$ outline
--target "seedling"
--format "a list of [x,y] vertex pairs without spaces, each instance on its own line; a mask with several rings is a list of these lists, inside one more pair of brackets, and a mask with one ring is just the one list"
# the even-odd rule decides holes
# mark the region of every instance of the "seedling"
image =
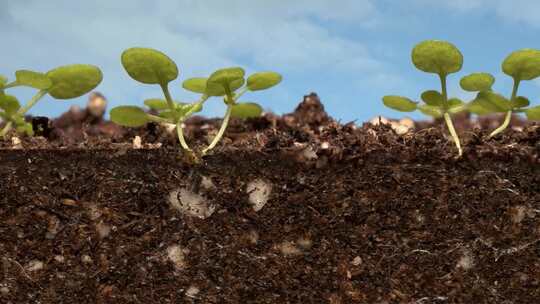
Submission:
[[145,112],[142,108],[134,106],[120,106],[111,110],[111,120],[121,125],[129,127],[136,127],[141,126],[151,121],[175,124],[179,141],[183,149],[187,151],[192,151],[185,139],[183,133],[183,122],[191,115],[202,110],[204,103],[211,97],[222,97],[227,107],[221,126],[217,134],[206,148],[201,151],[203,155],[215,147],[224,134],[231,116],[241,118],[257,117],[262,113],[262,109],[257,103],[239,103],[238,99],[248,91],[257,91],[267,89],[278,84],[282,78],[279,74],[272,72],[262,72],[254,74],[245,79],[245,72],[242,68],[236,67],[221,69],[214,72],[207,78],[191,78],[184,81],[182,87],[187,90],[201,95],[197,101],[189,103],[180,103],[173,101],[168,87],[170,83],[178,77],[179,73],[176,63],[162,52],[153,49],[143,48],[132,48],[123,52],[121,59],[124,67],[128,74],[135,80],[145,84],[155,84],[160,86],[166,99],[154,99],[145,101],[145,105],[159,113],[155,115]]
[[[102,74],[99,68],[91,65],[85,65],[77,64],[63,66],[53,69],[46,73],[24,70],[20,70],[15,73],[16,79],[9,83],[6,77],[0,76],[0,118],[6,122],[5,126],[0,132],[0,137],[4,137],[14,126],[17,132],[33,135],[32,125],[24,120],[24,116],[41,98],[48,94],[54,98],[60,100],[76,98],[89,92],[99,85],[102,80]],[[37,94],[32,97],[24,107],[21,106],[18,100],[15,96],[5,94],[5,90],[10,88],[22,86],[30,87],[38,90]]]
[[422,93],[421,98],[424,103],[415,102],[408,98],[399,96],[383,96],[383,103],[388,107],[403,112],[412,112],[418,110],[424,114],[437,118],[443,117],[450,133],[461,157],[462,150],[459,138],[452,123],[451,115],[466,110],[467,106],[459,98],[448,98],[447,87],[447,75],[457,72],[462,69],[463,57],[461,53],[455,46],[448,42],[434,40],[430,40],[419,43],[415,46],[412,51],[412,61],[416,68],[424,72],[438,74],[441,85],[441,92],[434,90],[429,90]]
[[[513,87],[510,100],[499,94],[492,92],[491,85],[473,87],[467,85],[464,87],[462,82],[462,87],[469,91],[479,91],[476,97],[469,106],[469,111],[476,114],[481,115],[493,113],[506,113],[503,123],[489,135],[490,138],[502,132],[508,127],[513,112],[521,113],[525,113],[528,119],[533,120],[540,120],[540,106],[526,108],[531,104],[526,97],[518,96],[518,91],[521,81],[534,79],[540,76],[540,50],[528,49],[522,49],[512,53],[502,62],[502,71],[513,78]],[[476,82],[481,82],[481,77],[475,77]],[[491,84],[494,82],[494,77],[488,74],[483,74],[491,76]],[[487,76],[483,76],[485,81]]]

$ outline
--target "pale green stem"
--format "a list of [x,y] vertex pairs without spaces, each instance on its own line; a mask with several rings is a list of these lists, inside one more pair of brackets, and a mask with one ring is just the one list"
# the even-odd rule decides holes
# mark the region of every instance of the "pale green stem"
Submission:
[[233,104],[228,103],[227,106],[227,110],[220,128],[217,135],[214,138],[208,147],[203,150],[202,153],[203,155],[215,147],[224,134],[224,133],[226,129],[232,112]]
[[176,123],[177,134],[180,143],[183,149],[184,149],[187,151],[192,151],[189,147],[186,141],[183,133],[183,129],[182,124],[183,124],[183,120],[178,120],[177,125]]
[[15,81],[13,82],[12,82],[4,86],[3,89],[6,89],[16,87],[21,85],[17,82]]
[[458,135],[455,129],[451,118],[449,113],[447,112],[448,110],[448,100],[446,80],[446,75],[438,75],[440,76],[441,84],[443,99],[444,99],[443,104],[444,115],[445,122],[452,138],[458,150],[459,157],[460,156],[462,155],[462,150],[460,140]]
[[[509,126],[511,119],[513,110],[511,110],[506,113],[505,118],[502,124],[489,135],[489,138],[491,138],[498,134],[502,132]],[[514,83],[511,97],[510,102],[512,103],[516,97],[520,82],[521,81],[515,78],[514,79]]]
[[147,114],[147,118],[151,121],[161,123],[171,123],[171,121],[169,119],[165,118],[150,114]]
[[248,87],[246,87],[248,86],[244,87],[235,95],[234,100],[235,101],[236,101],[244,94],[248,91]]
[[460,157],[462,154],[462,150],[460,140],[455,129],[449,113],[444,113],[444,118],[450,133],[453,139],[458,150],[458,153]]
[[[47,90],[40,90],[37,94],[32,97],[24,107],[20,108],[17,112],[17,114],[22,115],[26,114],[26,112],[36,104],[41,98],[47,94]],[[5,136],[11,129],[13,124],[10,120],[4,127],[0,133],[0,137],[5,137]]]
[[175,105],[168,88],[168,84],[162,84],[160,85],[161,87],[168,105],[170,110],[173,112],[173,116],[175,117],[175,121],[177,117],[176,116]]

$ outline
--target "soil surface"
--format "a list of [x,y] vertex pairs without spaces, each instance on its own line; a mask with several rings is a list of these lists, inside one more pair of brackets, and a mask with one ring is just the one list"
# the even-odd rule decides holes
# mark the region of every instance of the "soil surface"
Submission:
[[[456,159],[456,150],[441,126],[401,121],[409,130],[387,124],[340,124],[326,114],[316,95],[308,95],[293,113],[281,116],[269,115],[244,122],[233,121],[221,144],[199,163],[188,162],[166,127],[152,124],[140,129],[127,130],[102,120],[87,121],[69,132],[58,122],[39,121],[44,137],[14,139],[0,143],[0,303],[418,303],[537,303],[540,296],[540,125],[515,121],[515,127],[494,139],[485,139],[490,130],[479,128],[461,132],[465,156]],[[193,146],[205,144],[219,125],[219,121],[195,117],[187,123],[187,139]],[[463,117],[463,126],[474,124]]]

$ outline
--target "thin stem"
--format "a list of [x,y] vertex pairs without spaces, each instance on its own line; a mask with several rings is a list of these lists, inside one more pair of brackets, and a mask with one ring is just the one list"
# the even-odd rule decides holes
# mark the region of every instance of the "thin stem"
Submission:
[[217,135],[215,136],[213,140],[208,147],[203,150],[202,153],[203,155],[207,153],[207,152],[215,147],[224,134],[225,131],[227,126],[232,112],[233,104],[228,103],[227,106],[227,110],[220,128]]
[[168,84],[160,84],[161,87],[168,105],[170,110],[173,112],[173,116],[175,119],[176,120],[178,118],[176,114],[174,101],[173,100],[171,96],[170,92],[168,88]]
[[3,89],[6,89],[16,87],[21,85],[16,81],[14,81],[4,86]]
[[163,123],[169,123],[170,125],[171,121],[169,119],[162,117],[150,114],[147,114],[147,118],[152,121],[154,122]]
[[234,101],[236,102],[242,95],[248,91],[248,87],[246,86],[244,87],[238,91],[238,92],[234,97]]
[[[510,109],[506,114],[503,123],[496,129],[490,134],[488,138],[491,138],[500,133],[504,131],[509,125],[511,120],[513,109]],[[520,82],[521,81],[515,78],[514,77],[514,82],[510,102],[512,103],[516,97]]]
[[445,112],[447,113],[444,113],[444,118],[447,125],[449,131],[458,150],[459,157],[460,155],[461,157],[463,152],[462,150],[460,140],[455,129],[449,113]]
[[183,149],[184,149],[187,151],[192,151],[185,140],[185,136],[184,138],[182,123],[183,125],[183,120],[178,120],[177,125],[176,123],[177,134],[180,143]]
[[458,135],[455,129],[450,115],[448,112],[448,99],[446,79],[446,75],[440,74],[441,85],[443,98],[443,103],[444,119],[450,134],[458,150],[458,155],[461,156],[463,152],[461,146],[460,140]]
[[[20,108],[17,112],[17,114],[22,116],[23,115],[38,102],[41,98],[47,94],[47,90],[40,90],[37,94],[32,97],[24,107]],[[4,127],[0,132],[0,137],[5,137],[5,136],[11,129],[13,125],[13,124],[10,120]]]

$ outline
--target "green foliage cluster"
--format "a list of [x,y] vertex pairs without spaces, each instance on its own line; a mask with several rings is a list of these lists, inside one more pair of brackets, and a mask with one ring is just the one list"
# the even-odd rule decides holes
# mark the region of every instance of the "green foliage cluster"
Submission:
[[122,65],[131,78],[144,84],[159,85],[164,95],[165,99],[149,99],[144,102],[146,106],[158,114],[154,115],[139,107],[133,106],[121,106],[113,108],[110,113],[112,121],[124,126],[133,127],[141,126],[151,121],[175,124],[181,146],[188,151],[192,151],[186,142],[183,133],[183,122],[191,115],[202,110],[205,102],[212,97],[221,97],[227,108],[221,127],[209,146],[202,150],[202,154],[207,153],[217,144],[223,135],[231,117],[244,118],[261,116],[262,109],[258,104],[249,102],[239,102],[239,98],[248,91],[258,91],[268,89],[280,83],[282,79],[281,75],[274,72],[261,72],[253,74],[245,79],[245,71],[239,67],[226,68],[217,70],[208,77],[201,77],[186,79],[181,86],[188,91],[200,94],[199,100],[189,103],[175,102],[169,91],[169,83],[178,78],[179,70],[175,62],[163,53],[157,50],[146,48],[131,48],[123,52],[121,59]]
[[[24,116],[30,108],[34,106],[39,100],[47,94],[56,99],[61,100],[76,98],[89,92],[99,85],[102,80],[102,74],[99,68],[91,65],[76,64],[58,67],[47,72],[43,73],[27,70],[20,70],[15,72],[15,79],[10,83],[7,77],[0,75],[0,118],[7,123],[0,132],[0,137],[4,137],[14,126],[17,132],[33,135],[32,125],[24,120]],[[16,97],[5,93],[6,90],[15,87],[29,87],[38,90],[38,91],[23,108]]]
[[531,120],[540,120],[540,106],[529,107],[530,102],[526,97],[518,96],[517,92],[521,81],[534,79],[540,76],[540,50],[524,49],[513,52],[503,61],[502,70],[514,80],[514,84],[510,99],[508,99],[492,90],[495,79],[490,73],[473,73],[463,77],[460,81],[460,85],[463,90],[476,93],[475,99],[466,103],[457,98],[449,98],[447,91],[447,76],[460,71],[463,65],[463,56],[457,47],[447,41],[427,40],[418,44],[413,48],[411,58],[416,68],[422,71],[438,75],[441,85],[441,90],[428,90],[421,93],[420,98],[424,103],[416,102],[406,97],[391,95],[383,97],[383,103],[388,107],[403,112],[412,112],[417,110],[426,115],[436,118],[443,118],[454,141],[460,156],[462,152],[460,140],[454,128],[451,116],[464,111],[479,115],[483,115],[495,113],[507,113],[502,125],[491,133],[490,137],[495,136],[507,128],[513,112],[522,112]]

